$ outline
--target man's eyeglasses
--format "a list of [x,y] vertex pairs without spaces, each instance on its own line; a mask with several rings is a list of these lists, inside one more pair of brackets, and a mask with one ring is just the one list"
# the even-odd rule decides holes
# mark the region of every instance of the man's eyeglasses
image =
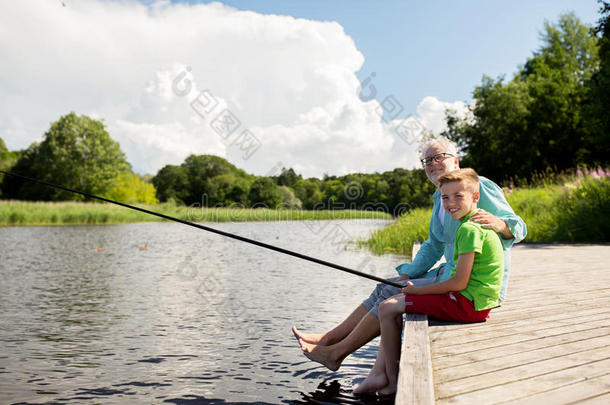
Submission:
[[422,164],[425,166],[430,165],[434,162],[435,163],[439,163],[449,157],[454,157],[454,155],[447,153],[441,153],[439,154],[421,159]]

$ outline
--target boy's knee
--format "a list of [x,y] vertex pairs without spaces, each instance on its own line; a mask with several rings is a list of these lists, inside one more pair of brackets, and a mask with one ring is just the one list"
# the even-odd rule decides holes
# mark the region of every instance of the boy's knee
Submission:
[[394,316],[393,311],[394,313],[393,308],[395,304],[394,300],[392,299],[387,299],[380,304],[378,310],[380,319],[381,318],[392,317]]

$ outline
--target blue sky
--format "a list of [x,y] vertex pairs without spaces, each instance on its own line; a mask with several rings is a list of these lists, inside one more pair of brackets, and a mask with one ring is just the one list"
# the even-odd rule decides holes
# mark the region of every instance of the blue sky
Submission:
[[[597,23],[599,6],[596,0],[466,0],[462,1],[444,0],[424,1],[402,0],[379,1],[349,0],[287,0],[248,1],[244,0],[228,0],[221,3],[243,10],[250,10],[265,14],[277,14],[322,21],[337,21],[354,40],[358,49],[364,54],[365,63],[357,74],[361,81],[374,72],[374,84],[378,91],[379,102],[388,95],[394,95],[404,107],[403,116],[414,113],[419,102],[426,96],[434,96],[442,100],[457,100],[470,101],[473,88],[481,82],[482,75],[511,77],[517,69],[540,45],[539,34],[546,20],[556,23],[561,13],[572,11],[586,24],[593,25]],[[202,3],[202,1],[188,1],[188,3]]]
[[[111,137],[120,144],[135,172],[155,174],[162,166],[181,164],[189,154],[212,154],[223,157],[240,168],[258,175],[272,175],[283,167],[291,167],[306,177],[420,167],[419,148],[424,129],[438,135],[445,129],[445,109],[452,109],[465,118],[473,89],[481,82],[482,75],[510,77],[541,44],[538,37],[545,20],[556,23],[561,13],[572,11],[586,24],[594,25],[599,17],[596,0],[474,1],[238,1],[210,2],[153,0],[75,0],[53,1],[23,0],[0,2],[0,109],[0,135],[10,150],[24,149],[42,139],[50,124],[71,111],[103,120]],[[202,93],[208,102],[205,113],[192,107],[196,101],[201,107]],[[233,127],[219,128],[226,114],[232,115]],[[375,88],[376,98],[360,97]],[[387,113],[391,96],[394,109],[392,114]],[[364,93],[359,89],[368,80]]]

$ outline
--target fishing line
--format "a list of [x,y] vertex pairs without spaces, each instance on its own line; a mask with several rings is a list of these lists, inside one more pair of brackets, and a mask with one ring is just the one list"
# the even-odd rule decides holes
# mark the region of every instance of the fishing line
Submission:
[[14,173],[0,170],[0,173],[24,180],[44,185],[85,196],[91,198],[121,206],[172,221],[180,223],[237,240],[302,259],[339,270],[362,277],[403,289],[404,285],[369,274],[365,273],[323,260],[279,247],[255,240],[188,221],[183,220],[160,213],[116,201],[88,193],[45,181]]

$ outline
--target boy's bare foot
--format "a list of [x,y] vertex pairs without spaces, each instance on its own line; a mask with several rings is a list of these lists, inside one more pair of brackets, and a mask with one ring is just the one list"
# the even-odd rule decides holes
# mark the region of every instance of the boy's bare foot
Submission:
[[387,386],[388,382],[387,376],[383,373],[381,374],[370,374],[353,392],[354,395],[361,395],[367,393],[373,393],[378,391]]
[[299,338],[299,344],[302,350],[304,355],[310,359],[323,365],[332,371],[338,370],[341,364],[341,361],[337,361],[332,355],[331,350],[326,346],[318,345],[306,342]]
[[300,339],[308,343],[310,343],[320,345],[327,345],[324,338],[325,334],[312,334],[304,333],[300,331],[294,326],[292,328],[293,333],[297,339],[297,340]]

